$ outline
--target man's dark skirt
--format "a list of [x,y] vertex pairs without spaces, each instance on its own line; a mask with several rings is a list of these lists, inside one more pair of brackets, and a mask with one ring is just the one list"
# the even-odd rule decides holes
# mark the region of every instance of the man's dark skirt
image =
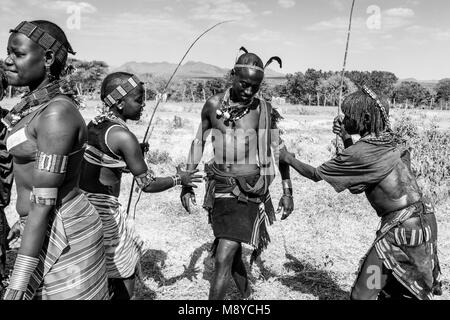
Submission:
[[264,203],[245,202],[241,201],[234,197],[228,198],[216,198],[210,217],[214,235],[216,239],[212,250],[214,255],[219,239],[226,239],[241,243],[246,243],[253,246],[255,250],[252,255],[252,262],[270,242],[270,238],[266,227],[267,219],[264,209]]

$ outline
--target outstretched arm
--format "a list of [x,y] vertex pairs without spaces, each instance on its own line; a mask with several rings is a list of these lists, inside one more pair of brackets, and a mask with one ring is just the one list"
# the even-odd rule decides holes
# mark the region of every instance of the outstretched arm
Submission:
[[[318,174],[316,168],[310,165],[300,161],[295,158],[295,155],[291,153],[286,150],[282,150],[280,154],[280,163],[282,159],[283,160],[295,169],[299,173],[303,176],[313,181],[317,182],[323,180]],[[333,133],[334,133],[340,136],[344,143],[345,148],[350,147],[353,143],[351,136],[347,133],[344,127],[342,117],[337,116],[333,121]]]
[[307,178],[316,182],[322,180],[320,176],[317,173],[317,172],[316,168],[308,164],[302,162],[296,159],[294,154],[291,153],[286,150],[282,151],[280,155],[280,159],[283,158],[283,160],[291,166],[299,173],[303,176]]
[[121,155],[126,163],[130,171],[133,175],[138,185],[144,192],[153,193],[164,191],[176,185],[180,185],[181,184],[196,187],[193,182],[201,182],[201,175],[194,175],[193,172],[185,172],[178,169],[176,175],[169,177],[155,177],[152,171],[148,168],[143,156],[142,149],[135,135],[123,128],[117,127],[112,129],[107,138],[108,144],[114,152]]

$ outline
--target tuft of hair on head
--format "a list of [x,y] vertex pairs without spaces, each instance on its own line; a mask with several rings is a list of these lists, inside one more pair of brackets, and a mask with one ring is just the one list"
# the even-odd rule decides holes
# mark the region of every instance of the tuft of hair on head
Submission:
[[[74,55],[75,53],[66,36],[63,30],[59,26],[52,22],[44,20],[35,20],[31,22],[48,33],[52,36],[58,41],[66,48],[67,52]],[[65,69],[67,61],[67,54],[61,62],[55,59],[55,61],[50,68],[50,71],[54,77],[58,79],[61,75]]]
[[126,72],[115,72],[107,75],[104,79],[101,86],[101,92],[100,97],[102,101],[115,89],[120,85],[124,83],[130,78],[134,75],[133,74]]
[[[386,126],[383,120],[379,107],[376,102],[376,101],[359,89],[359,90],[355,92],[350,94],[343,100],[342,105],[342,112],[346,115],[355,120],[357,124],[360,132],[366,129],[370,130],[370,133],[373,133],[378,136],[382,132],[386,130]],[[364,122],[365,118],[365,114],[369,114],[371,118],[371,123],[367,129]],[[386,113],[389,114],[389,108],[384,104],[382,105],[386,108]]]
[[244,53],[237,59],[236,64],[240,64],[244,65],[255,66],[262,68],[264,67],[262,60],[256,54],[252,53]]
[[245,53],[248,53],[248,51],[245,47],[241,46],[239,50],[239,52],[242,51]]
[[257,55],[253,53],[249,53],[247,49],[243,46],[239,49],[238,53],[242,51],[245,52],[242,54],[236,59],[235,64],[239,64],[252,66],[256,66],[262,68],[264,67],[262,60]]
[[264,66],[264,69],[268,66],[274,61],[278,62],[278,63],[281,69],[282,67],[282,62],[281,58],[277,56],[274,56],[272,57],[268,60]]

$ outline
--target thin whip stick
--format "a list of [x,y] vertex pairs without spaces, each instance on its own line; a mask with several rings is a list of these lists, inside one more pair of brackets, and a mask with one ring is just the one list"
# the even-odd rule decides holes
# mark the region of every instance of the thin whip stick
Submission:
[[[341,74],[341,81],[339,94],[338,111],[338,117],[340,116],[342,101],[342,95],[344,82],[344,78],[346,66],[347,57],[348,53],[349,42],[351,33],[352,19],[355,2],[355,0],[353,0],[352,3],[351,11],[350,12],[349,25],[348,29],[346,45],[344,58],[342,71]],[[337,134],[336,136],[336,153],[338,153],[338,140],[339,136]]]

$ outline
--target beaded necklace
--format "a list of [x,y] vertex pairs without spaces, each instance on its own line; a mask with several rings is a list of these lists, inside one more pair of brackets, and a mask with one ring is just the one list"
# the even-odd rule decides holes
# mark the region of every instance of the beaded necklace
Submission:
[[59,81],[54,81],[43,87],[26,94],[19,103],[15,105],[7,115],[1,120],[5,125],[9,131],[21,120],[26,116],[30,114],[40,108],[45,103],[51,100],[56,96],[62,93],[60,88],[64,84],[64,80],[57,80]]
[[103,111],[92,120],[92,122],[96,125],[97,125],[107,120],[118,124],[124,127],[129,130],[129,129],[125,121],[118,117],[111,111]]
[[248,104],[243,104],[239,102],[233,102],[231,99],[231,88],[226,90],[226,91],[222,100],[220,109],[215,112],[219,118],[224,117],[224,122],[227,127],[231,121],[232,127],[236,127],[236,122],[242,118],[249,113],[254,103],[254,96]]

